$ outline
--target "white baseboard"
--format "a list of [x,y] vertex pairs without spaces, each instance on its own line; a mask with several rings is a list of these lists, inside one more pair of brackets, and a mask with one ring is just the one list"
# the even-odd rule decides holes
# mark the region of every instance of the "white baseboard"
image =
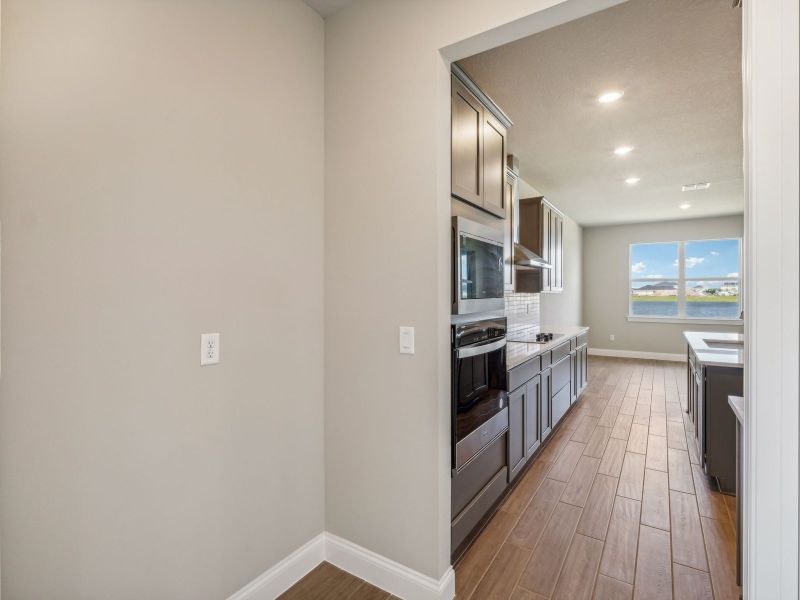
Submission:
[[685,354],[672,354],[668,353],[648,352],[623,350],[596,348],[588,348],[588,355],[628,358],[652,360],[657,360],[679,362],[686,362],[687,358]]
[[422,574],[405,566],[330,533],[326,533],[326,560],[344,570],[365,580],[374,585],[383,589],[400,598],[418,600],[451,600],[455,595],[455,578],[453,568],[449,568],[441,579],[437,580]]
[[228,600],[273,600],[292,586],[325,559],[325,533],[323,532],[315,537],[229,597]]
[[455,596],[455,575],[451,566],[439,581],[332,534],[323,532],[308,542],[231,596],[227,600],[272,600],[287,590],[320,563],[326,561],[402,599],[415,600],[452,600]]

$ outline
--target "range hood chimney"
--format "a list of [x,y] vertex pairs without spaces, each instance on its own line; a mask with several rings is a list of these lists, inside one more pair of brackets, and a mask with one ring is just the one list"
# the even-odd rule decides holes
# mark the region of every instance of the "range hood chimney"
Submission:
[[519,269],[553,269],[552,265],[536,253],[528,248],[518,243],[514,243],[514,266]]

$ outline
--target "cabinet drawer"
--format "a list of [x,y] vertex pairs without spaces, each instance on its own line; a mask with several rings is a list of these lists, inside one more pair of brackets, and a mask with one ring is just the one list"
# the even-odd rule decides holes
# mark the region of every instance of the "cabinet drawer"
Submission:
[[569,354],[571,350],[571,345],[570,341],[566,341],[568,342],[563,343],[552,350],[552,363],[554,364],[560,361],[561,359]]
[[588,335],[587,333],[583,333],[578,336],[577,335],[576,342],[578,347],[579,347],[588,343]]
[[506,436],[502,435],[486,448],[468,465],[452,477],[451,500],[451,514],[456,515],[464,509],[507,463],[506,456]]
[[569,354],[560,361],[552,366],[552,374],[551,383],[553,395],[562,390],[565,386],[569,384],[572,376],[571,361]]
[[509,412],[507,407],[503,409],[457,443],[455,455],[456,461],[455,467],[459,471],[477,456],[480,451],[497,437],[508,430],[509,424]]
[[553,422],[553,426],[558,423],[570,407],[571,393],[571,385],[566,385],[563,389],[554,396],[552,400]]
[[552,354],[549,350],[541,355],[541,368],[544,369],[548,368],[552,363]]
[[536,356],[508,372],[508,390],[511,391],[522,385],[540,373],[542,367],[541,362],[541,356]]
[[457,550],[471,532],[486,515],[505,490],[507,485],[507,467],[503,467],[466,507],[458,515],[451,523],[451,547],[453,551]]

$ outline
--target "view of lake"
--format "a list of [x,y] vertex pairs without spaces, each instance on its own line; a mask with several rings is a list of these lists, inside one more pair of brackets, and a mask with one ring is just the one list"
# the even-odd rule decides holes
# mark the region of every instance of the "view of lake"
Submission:
[[[714,318],[737,319],[739,315],[739,306],[737,302],[694,302],[688,301],[686,305],[686,316],[692,318]],[[678,317],[678,303],[674,301],[640,301],[632,300],[632,316],[651,316]]]

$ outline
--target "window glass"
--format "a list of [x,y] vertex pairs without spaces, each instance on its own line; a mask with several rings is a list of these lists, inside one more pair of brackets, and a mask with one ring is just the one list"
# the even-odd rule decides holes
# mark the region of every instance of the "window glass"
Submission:
[[722,239],[718,240],[690,241],[685,242],[685,278],[716,277],[739,277],[739,239]]
[[658,243],[635,244],[631,246],[631,279],[649,279],[678,278],[678,242]]
[[741,311],[741,296],[740,257],[741,239],[720,239],[716,240],[697,240],[681,242],[632,244],[630,250],[629,278],[630,282],[630,315],[644,317],[669,317],[711,319],[738,319]]
[[678,300],[678,261],[679,251],[677,242],[669,243],[652,243],[631,245],[631,260],[630,269],[631,287],[630,298],[631,314],[636,316],[677,317],[679,313]]
[[635,316],[666,316],[677,317],[679,313],[678,308],[678,282],[673,280],[654,280],[650,281],[636,281],[632,283],[631,294],[631,314]]
[[710,319],[716,318],[729,319],[737,319],[739,315],[739,281],[726,281],[704,280],[702,281],[686,281],[686,300],[685,311],[687,317],[692,317]]

